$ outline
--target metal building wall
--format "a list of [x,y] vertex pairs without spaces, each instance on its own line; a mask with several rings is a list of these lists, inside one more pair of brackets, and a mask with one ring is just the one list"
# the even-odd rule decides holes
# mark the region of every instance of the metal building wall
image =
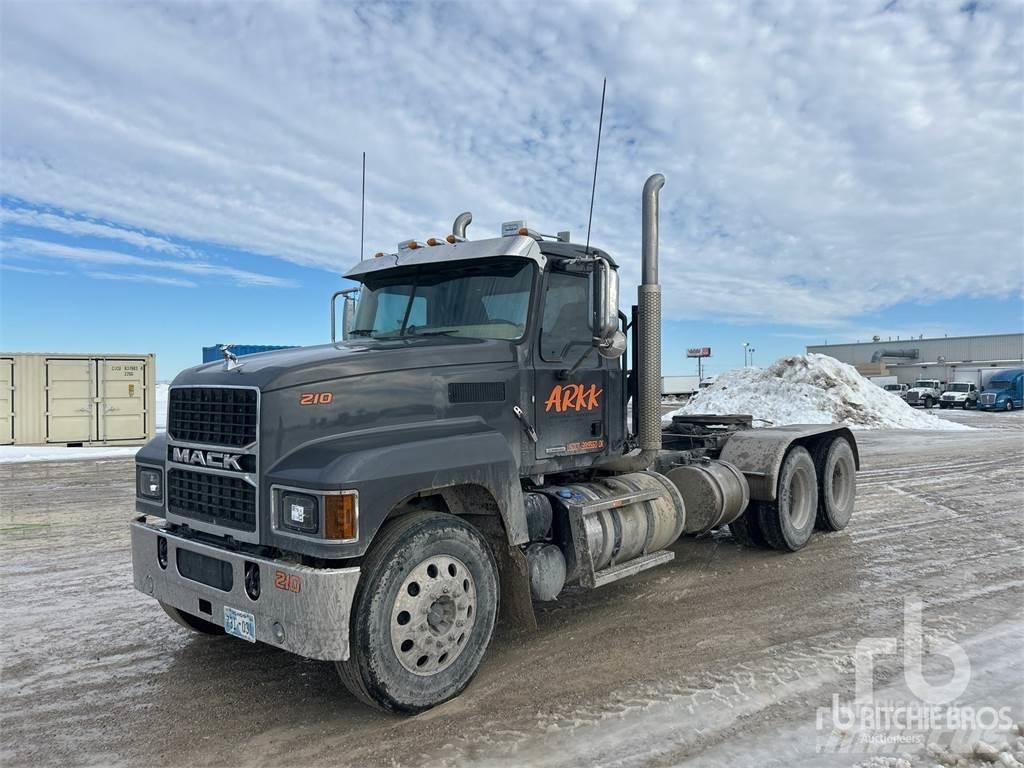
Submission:
[[879,351],[918,349],[917,359],[884,358],[891,365],[909,363],[937,362],[941,358],[948,362],[1024,361],[1024,333],[1003,334],[925,339],[884,340],[877,342],[807,346],[807,352],[825,354],[852,365],[862,365],[870,363],[874,354]]
[[0,444],[35,445],[140,445],[153,437],[157,429],[155,356],[151,354],[114,354],[0,353]]

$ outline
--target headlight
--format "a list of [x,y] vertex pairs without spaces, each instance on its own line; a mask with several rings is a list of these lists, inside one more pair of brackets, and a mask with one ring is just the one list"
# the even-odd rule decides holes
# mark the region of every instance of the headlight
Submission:
[[315,534],[319,528],[319,512],[318,499],[313,496],[290,491],[281,492],[281,497],[279,525],[286,529],[304,533]]
[[162,500],[162,470],[139,467],[137,471],[137,495],[150,500]]

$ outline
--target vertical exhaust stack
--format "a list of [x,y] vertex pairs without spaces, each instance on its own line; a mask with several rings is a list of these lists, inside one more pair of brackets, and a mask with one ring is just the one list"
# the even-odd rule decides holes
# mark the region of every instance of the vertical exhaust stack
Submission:
[[651,175],[644,185],[642,199],[642,281],[638,289],[638,402],[633,405],[639,408],[639,445],[643,453],[659,451],[662,447],[660,406],[661,400],[661,331],[662,327],[661,294],[658,273],[659,223],[659,193],[665,183],[665,176],[659,173]]
[[638,387],[633,407],[638,414],[638,442],[640,450],[626,455],[609,458],[597,464],[602,468],[618,472],[633,472],[647,469],[652,466],[662,446],[660,405],[661,401],[661,289],[658,276],[659,192],[666,182],[663,174],[653,174],[645,182],[642,197],[642,276],[638,291],[638,307],[636,340],[638,357],[637,362]]
[[466,230],[468,226],[472,221],[473,217],[471,212],[467,211],[457,216],[453,224],[452,235],[458,240],[462,241],[466,239]]

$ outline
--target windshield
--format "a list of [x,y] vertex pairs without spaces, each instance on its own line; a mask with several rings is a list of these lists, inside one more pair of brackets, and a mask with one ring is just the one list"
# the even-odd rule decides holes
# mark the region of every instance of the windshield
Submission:
[[969,392],[971,385],[968,383],[954,383],[949,386],[949,391],[958,392]]
[[937,388],[938,384],[938,380],[920,380],[914,383],[914,388]]
[[483,262],[456,264],[431,264],[367,276],[362,289],[352,336],[378,339],[418,336],[451,336],[492,339],[517,340],[525,333],[533,275],[532,262],[511,259],[490,259]]
[[888,384],[884,386],[886,391],[901,391],[901,385],[897,384]]
[[1004,380],[993,379],[989,383],[986,389],[999,391],[1000,390],[1010,389],[1012,386],[1012,380]]

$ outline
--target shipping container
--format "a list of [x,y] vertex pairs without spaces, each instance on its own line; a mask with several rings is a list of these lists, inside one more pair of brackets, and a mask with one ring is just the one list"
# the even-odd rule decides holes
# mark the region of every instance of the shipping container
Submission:
[[157,417],[155,398],[155,354],[0,353],[0,444],[33,445],[131,445],[144,443],[155,435]]
[[[230,351],[237,356],[241,356],[255,354],[269,351],[294,348],[295,345],[276,346],[270,345],[230,345]],[[218,361],[224,359],[223,355],[220,348],[222,345],[204,346],[202,352],[202,362],[206,363]]]

